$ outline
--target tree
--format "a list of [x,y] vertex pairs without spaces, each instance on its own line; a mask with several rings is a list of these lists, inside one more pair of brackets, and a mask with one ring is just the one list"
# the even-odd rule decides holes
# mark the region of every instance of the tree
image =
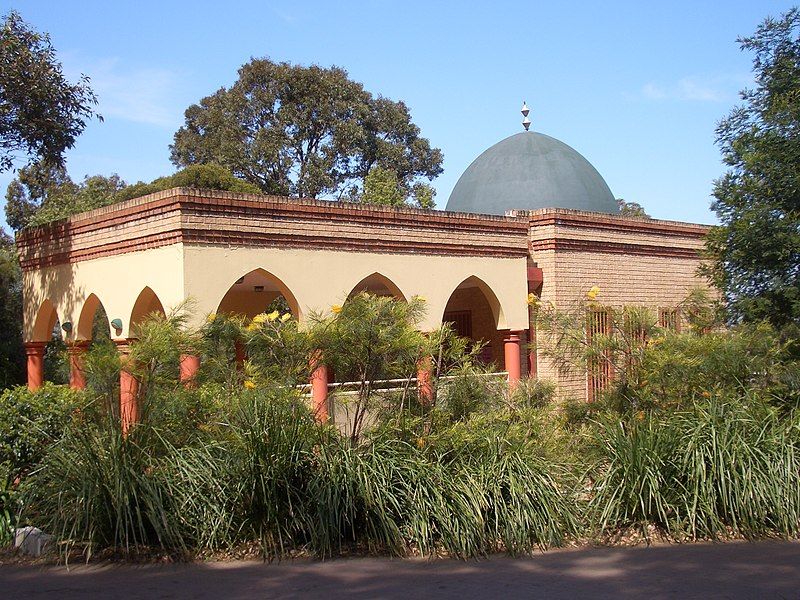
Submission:
[[189,187],[259,194],[260,189],[235,177],[226,168],[211,164],[190,166],[172,175],[158,178],[150,183],[139,182],[129,186],[116,174],[106,177],[101,175],[87,176],[78,185],[71,180],[63,167],[52,166],[42,163],[35,163],[19,170],[18,177],[9,184],[6,196],[6,217],[9,224],[15,231],[65,218],[78,213],[175,187]]
[[617,200],[620,216],[626,217],[645,218],[650,219],[650,215],[646,213],[645,209],[637,202],[628,202],[621,198]]
[[712,229],[706,245],[711,264],[704,270],[724,294],[732,320],[753,321],[767,319],[775,325],[800,324],[800,39],[800,13],[795,8],[777,19],[767,18],[758,28],[753,36],[737,40],[742,49],[754,53],[755,88],[742,91],[743,105],[736,107],[717,127],[717,143],[730,170],[715,182],[713,207],[722,224]]
[[9,184],[6,195],[6,220],[16,232],[26,227],[39,225],[110,204],[116,200],[116,195],[127,185],[116,173],[108,177],[98,175],[85,177],[82,183],[75,184],[62,166],[56,166],[46,163],[34,163],[19,170],[18,176]]
[[17,12],[13,11],[7,15],[0,31],[0,172],[12,168],[14,161],[23,156],[30,160],[41,161],[58,166],[63,165],[63,152],[73,146],[78,135],[85,129],[88,119],[97,115],[92,107],[97,104],[97,99],[90,87],[88,77],[82,75],[77,84],[72,84],[65,79],[48,35],[36,32],[25,23]]
[[223,88],[185,110],[185,125],[176,132],[172,148],[172,161],[179,166],[203,163],[218,163],[267,193],[312,198],[327,196],[342,198],[357,196],[364,179],[375,165],[393,171],[402,190],[410,190],[420,176],[431,180],[441,173],[442,153],[421,136],[404,103],[373,96],[360,84],[349,79],[347,72],[339,68],[306,67],[255,59],[240,68],[238,80],[229,88]]
[[436,192],[432,186],[423,182],[415,182],[410,188],[404,188],[398,180],[397,174],[393,170],[384,168],[375,164],[369,171],[363,181],[363,191],[356,190],[351,196],[350,200],[365,204],[398,207],[411,206],[421,208],[430,209],[434,207],[434,197]]
[[22,321],[22,295],[21,274],[17,257],[13,242],[10,237],[0,230],[0,333],[0,389],[12,386],[24,382],[25,354],[23,346]]

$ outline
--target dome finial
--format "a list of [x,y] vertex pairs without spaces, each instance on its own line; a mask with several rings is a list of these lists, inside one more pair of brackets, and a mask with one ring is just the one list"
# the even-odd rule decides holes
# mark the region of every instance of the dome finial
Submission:
[[521,112],[524,118],[522,122],[525,131],[529,131],[529,128],[531,124],[531,120],[528,117],[530,110],[527,105],[525,101],[523,101]]

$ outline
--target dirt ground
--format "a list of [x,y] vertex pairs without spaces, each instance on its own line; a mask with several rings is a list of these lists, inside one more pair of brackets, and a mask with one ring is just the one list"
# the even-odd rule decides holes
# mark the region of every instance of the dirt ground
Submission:
[[324,561],[296,560],[270,564],[252,561],[150,565],[107,564],[69,567],[8,565],[0,566],[0,599],[146,598],[151,599],[206,598],[305,598],[330,600],[334,598],[455,598],[462,600],[477,598],[589,598],[596,599],[649,598],[800,598],[800,542],[767,541],[754,543],[699,544],[632,548],[591,548],[551,551],[524,559],[496,557],[475,561],[363,558]]

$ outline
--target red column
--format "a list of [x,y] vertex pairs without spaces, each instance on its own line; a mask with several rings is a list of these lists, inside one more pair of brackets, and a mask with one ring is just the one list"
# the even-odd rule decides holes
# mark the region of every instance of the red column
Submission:
[[530,347],[528,357],[528,368],[529,377],[538,377],[538,363],[536,339],[536,333],[535,323],[531,323],[528,340]]
[[509,384],[513,389],[519,381],[521,376],[520,331],[509,331],[506,335],[504,341],[504,346],[505,368],[508,374],[508,380]]
[[86,382],[84,370],[84,355],[87,350],[89,345],[89,341],[76,341],[68,347],[70,370],[70,387],[73,389],[84,389],[86,386]]
[[319,354],[311,360],[312,374],[310,379],[311,389],[312,406],[316,417],[319,422],[326,422],[328,419],[328,369],[326,365],[320,361]]
[[200,367],[200,357],[195,355],[186,354],[182,354],[180,358],[180,381],[188,388],[194,387],[196,383],[195,379]]
[[418,361],[417,368],[417,387],[420,403],[426,406],[432,404],[433,400],[432,369],[432,360],[430,356],[425,356]]
[[238,371],[243,372],[244,368],[244,364],[246,357],[246,353],[244,345],[241,340],[236,340],[234,345],[235,355],[235,359],[236,367]]
[[120,381],[120,419],[123,435],[127,435],[130,428],[138,419],[138,388],[139,382],[131,371],[130,347],[129,340],[115,340],[121,360]]
[[44,354],[46,342],[26,342],[25,347],[27,358],[27,379],[29,391],[35,391],[42,387],[44,380]]

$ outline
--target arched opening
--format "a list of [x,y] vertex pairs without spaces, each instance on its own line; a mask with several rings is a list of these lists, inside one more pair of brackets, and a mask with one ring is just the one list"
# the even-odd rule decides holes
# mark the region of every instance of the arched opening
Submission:
[[59,384],[63,384],[69,382],[69,366],[65,354],[66,348],[62,332],[61,324],[57,316],[56,310],[52,302],[48,299],[43,302],[38,311],[34,325],[33,332],[33,342],[41,342],[46,343],[43,356],[43,380]]
[[477,277],[471,276],[458,285],[451,295],[445,308],[442,321],[450,324],[459,336],[469,338],[476,342],[486,343],[479,358],[486,364],[494,364],[500,366],[504,364],[503,334],[496,327],[502,316],[502,310],[496,296],[489,286]]
[[145,287],[137,298],[130,316],[129,327],[132,336],[135,336],[136,328],[148,317],[154,314],[161,314],[163,317],[166,313],[161,302],[153,290],[149,287]]
[[[28,341],[45,342],[49,342],[53,337],[53,333],[58,322],[57,315],[55,308],[51,301],[47,298],[41,305],[38,311],[34,322],[33,333],[33,339]],[[60,328],[58,332],[60,336]]]
[[348,295],[348,299],[359,293],[364,292],[368,292],[377,296],[393,297],[399,300],[407,301],[405,297],[398,287],[388,277],[376,272],[366,277],[353,287],[352,291]]
[[108,316],[101,301],[95,294],[90,294],[85,301],[75,330],[75,341],[105,341],[110,340],[110,325]]
[[232,284],[218,305],[217,312],[243,316],[250,319],[261,313],[274,310],[282,312],[289,311],[295,318],[299,318],[299,308],[296,298],[281,280],[263,269],[256,269],[241,277]]

